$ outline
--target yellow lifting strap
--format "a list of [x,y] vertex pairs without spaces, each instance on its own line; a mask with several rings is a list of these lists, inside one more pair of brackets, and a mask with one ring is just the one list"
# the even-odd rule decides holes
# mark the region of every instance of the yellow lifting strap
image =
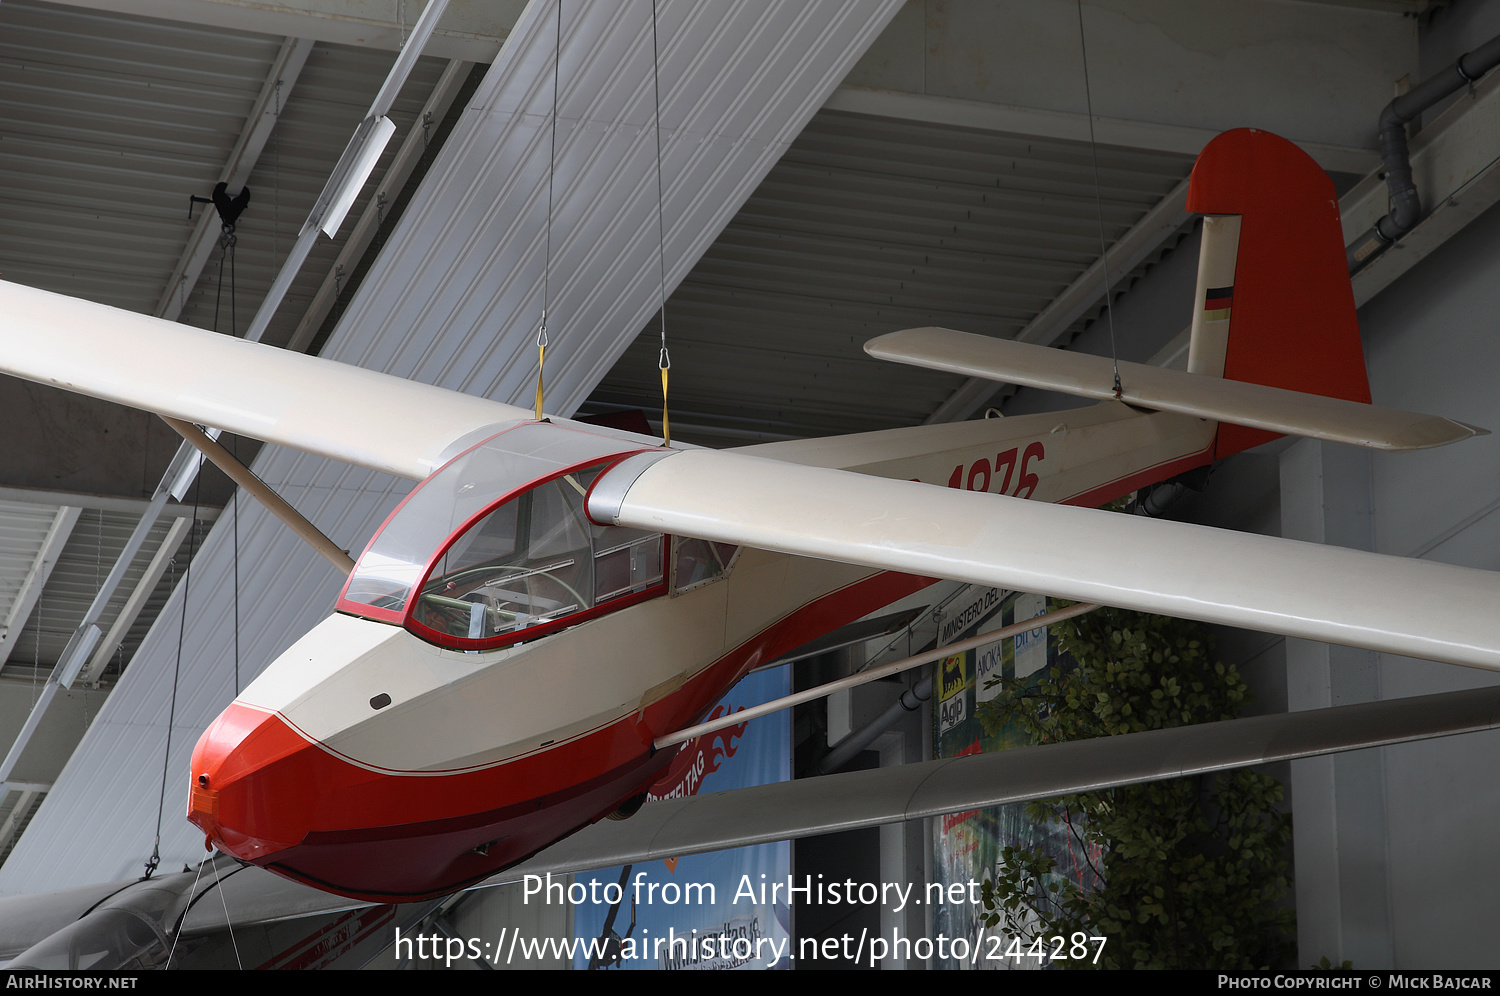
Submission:
[[539,344],[539,365],[535,404],[535,419],[540,422],[543,417],[543,368],[545,357],[546,344]]
[[662,415],[663,447],[670,447],[670,433],[667,402],[670,361],[666,347],[663,345],[660,356],[659,364],[661,376],[663,404]]
[[546,346],[548,345],[546,308],[542,312],[541,320],[538,330],[536,342],[539,351],[538,372],[535,407],[535,419],[541,422],[543,418],[543,378]]

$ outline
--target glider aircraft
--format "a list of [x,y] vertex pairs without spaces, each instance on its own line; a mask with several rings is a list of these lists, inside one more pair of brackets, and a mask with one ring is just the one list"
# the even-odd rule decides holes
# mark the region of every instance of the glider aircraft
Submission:
[[1092,408],[716,450],[683,448],[13,285],[0,285],[3,372],[421,481],[353,565],[334,612],[268,667],[203,734],[192,757],[189,817],[219,851],[337,894],[377,902],[408,902],[468,886],[615,812],[626,812],[674,756],[652,741],[694,723],[747,671],[945,577],[1462,664],[1500,669],[1500,579],[1492,573],[1098,511],[1098,506],[1288,432],[1384,449],[1426,448],[1484,431],[1445,419],[1371,407],[1332,183],[1296,146],[1264,132],[1239,129],[1210,142],[1193,171],[1189,208],[1206,216],[1187,373],[1109,361],[931,328],[892,333],[866,347],[874,356],[1102,399]]

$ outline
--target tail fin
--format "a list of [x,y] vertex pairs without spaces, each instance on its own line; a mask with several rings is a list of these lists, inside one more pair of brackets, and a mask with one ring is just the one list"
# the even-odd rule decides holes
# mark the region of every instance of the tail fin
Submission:
[[[1294,144],[1262,130],[1238,129],[1220,134],[1205,147],[1192,170],[1187,209],[1205,215],[1197,294],[1189,357],[1189,371],[1368,404],[1370,396],[1334,188],[1326,173]],[[1268,431],[1223,423],[1218,429],[1214,456],[1219,459],[1277,437]]]

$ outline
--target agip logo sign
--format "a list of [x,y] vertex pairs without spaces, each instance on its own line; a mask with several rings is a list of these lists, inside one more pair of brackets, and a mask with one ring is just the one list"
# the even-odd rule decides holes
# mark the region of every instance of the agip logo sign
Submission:
[[967,697],[964,693],[967,686],[966,654],[961,653],[944,658],[939,667],[939,726],[940,732],[945,732],[963,722],[967,717]]

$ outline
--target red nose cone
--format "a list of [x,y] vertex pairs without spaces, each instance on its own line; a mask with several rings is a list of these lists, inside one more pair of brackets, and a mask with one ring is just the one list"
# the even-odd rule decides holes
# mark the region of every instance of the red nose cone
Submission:
[[261,862],[270,855],[300,842],[308,829],[301,825],[299,798],[306,790],[272,799],[268,789],[277,783],[295,785],[300,781],[295,774],[301,755],[311,746],[274,715],[233,702],[204,733],[193,752],[188,819],[202,829],[220,849],[243,860]]
[[[651,781],[673,752],[650,754],[634,733],[633,718],[549,750],[535,751],[509,762],[453,771],[395,771],[378,769],[301,734],[280,715],[235,702],[205,732],[194,751],[188,816],[218,849],[286,877],[347,896],[379,903],[429,898],[464,887],[522,859],[606,813]],[[613,753],[623,758],[605,771],[581,778],[574,773],[609,759]]]

